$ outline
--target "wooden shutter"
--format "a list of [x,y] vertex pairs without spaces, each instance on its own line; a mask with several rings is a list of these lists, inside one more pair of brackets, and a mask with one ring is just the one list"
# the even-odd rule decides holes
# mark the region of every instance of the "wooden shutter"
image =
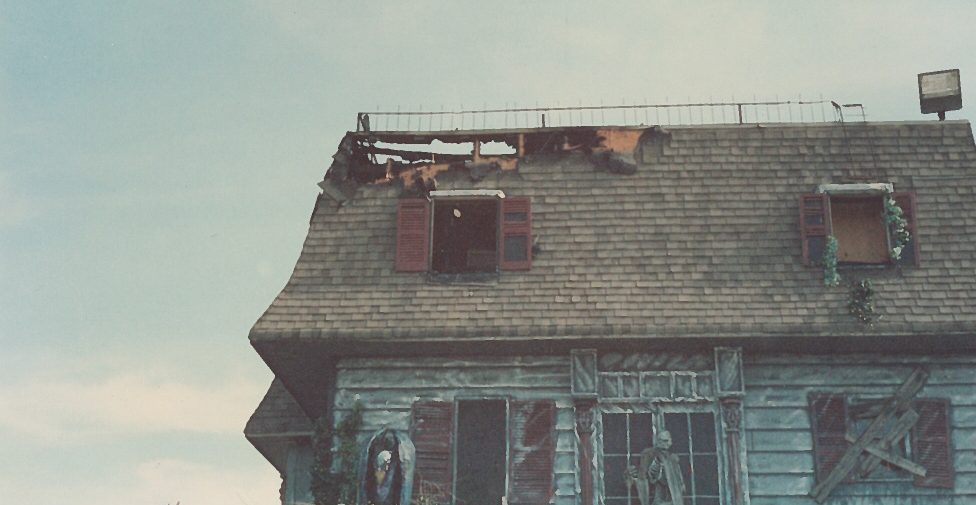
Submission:
[[830,220],[829,195],[825,194],[809,194],[801,195],[799,199],[799,214],[803,261],[807,265],[815,265],[821,263],[826,240],[826,236],[830,234]]
[[515,505],[548,505],[553,492],[553,472],[555,452],[555,403],[551,401],[511,401],[510,406],[510,461],[508,503]]
[[399,272],[422,272],[427,271],[429,251],[430,206],[428,201],[423,199],[403,199],[398,202],[397,219],[397,232],[395,270]]
[[499,269],[504,270],[529,270],[531,266],[532,254],[531,207],[529,198],[510,198],[501,198],[500,238],[498,246]]
[[952,489],[954,485],[954,473],[951,446],[951,437],[949,419],[949,408],[948,401],[943,399],[920,399],[915,401],[915,409],[919,414],[919,418],[912,430],[912,451],[914,461],[927,469],[926,477],[915,476],[915,486]]
[[834,394],[814,393],[809,396],[809,401],[813,438],[815,469],[817,481],[821,482],[825,479],[847,450],[848,444],[845,439],[847,428],[847,406],[845,396],[841,394]]
[[415,482],[414,495],[419,496],[427,496],[442,504],[451,502],[453,479],[452,438],[454,426],[454,407],[452,402],[419,400],[413,403],[411,417],[411,437],[416,449]]
[[903,211],[904,217],[907,221],[910,238],[909,242],[906,247],[902,252],[902,256],[898,263],[902,265],[910,265],[919,266],[920,260],[919,242],[917,232],[916,212],[917,208],[915,194],[914,192],[893,192],[891,197]]

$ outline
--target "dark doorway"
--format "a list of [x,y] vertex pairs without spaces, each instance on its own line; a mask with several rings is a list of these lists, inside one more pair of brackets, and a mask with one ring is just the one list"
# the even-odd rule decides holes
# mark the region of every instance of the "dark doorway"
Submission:
[[506,491],[506,451],[507,415],[506,402],[502,400],[472,400],[458,402],[456,457],[457,471],[456,478],[455,505],[499,505]]

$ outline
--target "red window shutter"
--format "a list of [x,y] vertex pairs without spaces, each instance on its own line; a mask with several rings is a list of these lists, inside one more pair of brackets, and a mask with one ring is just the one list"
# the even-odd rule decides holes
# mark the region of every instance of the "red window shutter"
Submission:
[[815,467],[815,471],[818,482],[822,482],[842,457],[849,446],[845,438],[847,430],[847,406],[845,396],[841,394],[814,393],[808,396],[811,418]]
[[548,504],[553,493],[553,472],[555,452],[555,403],[551,401],[511,401],[510,406],[510,461],[508,502],[514,505],[543,505]]
[[415,480],[417,484],[414,492],[419,496],[429,496],[437,503],[451,503],[453,479],[452,438],[454,423],[454,407],[452,402],[420,400],[413,403],[411,417],[411,438],[416,448]]
[[902,210],[907,221],[910,239],[898,263],[904,265],[909,265],[919,266],[920,262],[920,255],[916,216],[917,206],[914,192],[895,192],[891,194],[892,198]]
[[530,270],[532,258],[531,206],[529,198],[502,198],[501,203],[500,236],[498,247],[499,269],[504,270]]
[[403,199],[399,201],[397,213],[397,232],[395,270],[399,272],[422,272],[427,271],[429,248],[430,206],[428,200],[418,199]]
[[919,414],[919,418],[912,430],[912,449],[915,462],[926,468],[927,472],[925,477],[915,476],[915,486],[952,489],[954,485],[954,473],[951,446],[951,437],[949,421],[949,405],[947,400],[941,399],[919,399],[914,402],[914,408]]
[[799,214],[803,261],[807,265],[813,265],[821,263],[827,236],[830,232],[829,196],[825,194],[804,194],[799,197]]

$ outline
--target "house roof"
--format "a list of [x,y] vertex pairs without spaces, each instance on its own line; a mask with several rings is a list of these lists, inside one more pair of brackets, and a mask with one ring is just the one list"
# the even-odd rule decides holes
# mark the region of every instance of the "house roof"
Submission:
[[[346,185],[341,199],[319,196],[302,252],[288,283],[251,330],[249,338],[262,355],[283,339],[324,343],[337,349],[356,343],[422,342],[499,342],[522,340],[613,339],[842,336],[849,335],[971,335],[976,333],[976,165],[976,150],[968,121],[709,126],[637,129],[640,137],[630,152],[611,148],[626,162],[637,162],[632,175],[609,169],[589,150],[529,149],[515,169],[476,174],[462,166],[436,173],[437,189],[502,189],[507,195],[530,197],[537,250],[530,272],[503,272],[487,283],[438,283],[423,274],[394,272],[397,202],[405,187],[387,179]],[[797,199],[825,182],[892,182],[896,191],[915,191],[921,267],[840,270],[845,281],[870,277],[876,290],[877,323],[868,328],[849,315],[850,286],[824,287],[822,268],[803,265]],[[477,132],[391,134],[389,142],[450,137],[477,138]],[[384,134],[349,133],[343,143],[381,140]],[[326,179],[351,178],[348,167],[332,168]],[[602,129],[601,136],[634,134],[634,128]],[[558,136],[560,129],[528,130]]]
[[307,439],[312,433],[313,429],[312,423],[294,398],[286,389],[280,379],[275,379],[259,405],[246,424],[244,431],[245,437],[283,474],[286,469],[287,448],[295,441]]

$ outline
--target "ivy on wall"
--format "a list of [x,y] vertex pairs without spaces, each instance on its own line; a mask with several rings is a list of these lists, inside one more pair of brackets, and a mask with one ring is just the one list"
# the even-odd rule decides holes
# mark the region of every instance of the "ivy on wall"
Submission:
[[829,234],[826,238],[822,261],[824,270],[824,284],[827,286],[837,286],[841,279],[837,270],[838,262],[837,251],[838,253],[838,240],[833,236]]
[[908,221],[904,216],[904,212],[890,194],[886,194],[884,198],[884,221],[889,230],[889,234],[891,238],[889,251],[892,261],[897,261],[901,259],[902,252],[911,238],[908,229]]
[[[357,502],[357,482],[359,454],[357,435],[363,425],[363,407],[357,400],[348,415],[333,430],[331,421],[326,417],[319,418],[315,424],[313,436],[313,453],[314,459],[311,471],[311,487],[316,505],[353,504]],[[334,456],[332,449],[333,436],[338,443]],[[337,470],[333,471],[334,457],[338,462]]]
[[866,325],[871,326],[880,317],[875,314],[874,298],[875,292],[869,279],[863,279],[853,284],[851,292],[851,297],[848,306],[850,314],[854,316],[862,323]]

